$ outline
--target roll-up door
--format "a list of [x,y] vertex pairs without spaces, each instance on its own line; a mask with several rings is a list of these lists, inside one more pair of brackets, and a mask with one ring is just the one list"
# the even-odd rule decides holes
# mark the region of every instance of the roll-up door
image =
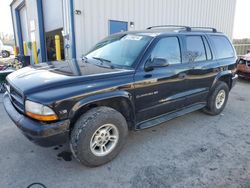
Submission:
[[57,35],[60,37],[61,47],[61,55],[63,60],[64,58],[64,39],[62,35],[63,27],[63,0],[43,0],[43,8],[44,22],[44,26],[46,41],[46,48],[47,60],[50,61],[55,61],[56,59],[55,39],[55,35]]
[[21,23],[22,35],[23,41],[28,42],[29,40],[28,26],[27,19],[27,10],[25,6],[24,7],[20,9],[20,19]]
[[56,30],[60,28],[63,28],[63,14],[62,10],[63,10],[62,4],[63,4],[62,0],[43,0],[43,6],[44,22],[44,26],[45,32],[48,32]]

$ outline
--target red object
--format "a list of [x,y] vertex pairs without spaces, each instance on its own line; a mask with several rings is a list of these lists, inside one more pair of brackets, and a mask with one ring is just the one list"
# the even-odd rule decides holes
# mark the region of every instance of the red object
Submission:
[[16,47],[17,54],[19,54],[19,47]]
[[0,65],[0,71],[3,70],[4,70],[5,66],[4,65]]
[[249,61],[244,58],[239,60],[239,64],[237,66],[237,73],[240,77],[244,77],[245,78],[250,79],[250,61]]

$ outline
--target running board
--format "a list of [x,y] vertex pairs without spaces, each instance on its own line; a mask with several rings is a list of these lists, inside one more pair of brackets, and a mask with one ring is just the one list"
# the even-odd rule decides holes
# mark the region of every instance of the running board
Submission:
[[136,125],[136,128],[137,130],[144,129],[159,125],[165,122],[183,115],[196,111],[205,107],[206,105],[206,103],[201,103],[187,107],[184,108],[184,109],[168,113],[157,117],[143,122]]

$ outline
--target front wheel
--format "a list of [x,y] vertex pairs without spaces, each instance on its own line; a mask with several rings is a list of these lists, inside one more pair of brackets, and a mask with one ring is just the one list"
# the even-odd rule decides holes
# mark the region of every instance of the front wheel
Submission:
[[107,107],[98,107],[90,110],[79,118],[75,125],[74,129],[72,130],[70,142],[71,150],[76,159],[86,166],[90,166],[92,167],[101,165],[106,163],[112,160],[118,155],[124,144],[128,133],[128,127],[125,119],[122,114],[115,110],[111,108]]
[[211,115],[217,115],[221,113],[225,107],[227,102],[229,93],[229,89],[228,85],[225,82],[219,81],[217,83],[210,93],[210,96],[209,96],[206,108],[203,110],[207,113]]

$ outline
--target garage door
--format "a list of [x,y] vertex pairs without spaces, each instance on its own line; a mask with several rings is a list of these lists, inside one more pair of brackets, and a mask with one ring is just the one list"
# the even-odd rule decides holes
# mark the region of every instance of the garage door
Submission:
[[56,30],[60,28],[63,28],[63,3],[62,1],[64,0],[43,0],[43,6],[44,22],[44,26],[45,32],[48,32]]
[[64,58],[64,40],[62,35],[63,25],[63,0],[43,0],[43,5],[44,23],[45,37],[46,45],[46,49],[47,61],[54,61],[56,60],[56,56],[55,51],[56,53],[55,44],[55,35],[59,35],[61,43],[61,56],[63,60]]

